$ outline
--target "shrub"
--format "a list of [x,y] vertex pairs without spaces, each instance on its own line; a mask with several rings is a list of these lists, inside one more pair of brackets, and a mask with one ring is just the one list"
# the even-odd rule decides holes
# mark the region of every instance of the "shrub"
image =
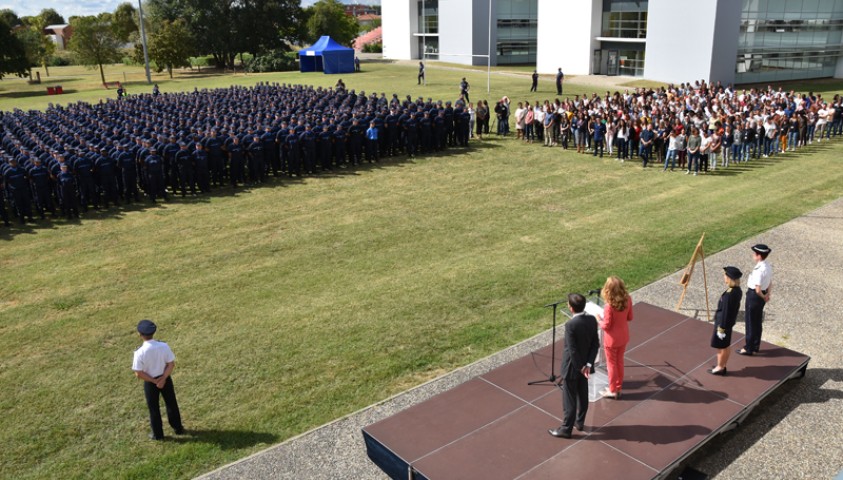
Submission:
[[364,44],[363,49],[362,48],[363,53],[382,53],[383,49],[382,43],[370,43],[365,45]]
[[253,58],[247,62],[245,67],[248,72],[267,72],[290,71],[298,70],[299,66],[296,52],[290,52],[274,50]]

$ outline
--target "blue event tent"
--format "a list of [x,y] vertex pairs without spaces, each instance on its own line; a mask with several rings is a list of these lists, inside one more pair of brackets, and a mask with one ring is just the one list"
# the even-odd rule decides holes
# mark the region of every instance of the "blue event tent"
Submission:
[[355,54],[353,49],[341,45],[328,36],[323,36],[310,47],[299,51],[300,67],[300,72],[307,72],[322,71],[326,74],[351,73],[355,72],[354,63]]

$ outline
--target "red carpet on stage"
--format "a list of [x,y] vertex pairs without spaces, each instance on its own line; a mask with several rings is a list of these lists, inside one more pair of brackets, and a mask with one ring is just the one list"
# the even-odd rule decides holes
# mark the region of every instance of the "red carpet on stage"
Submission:
[[[630,343],[627,348],[623,397],[619,400],[602,399],[590,404],[585,432],[574,431],[573,439],[552,438],[546,430],[559,426],[563,415],[560,389],[552,385],[528,386],[526,382],[550,376],[551,345],[507,364],[363,429],[368,455],[391,479],[502,479],[599,478],[650,479],[664,475],[712,437],[739,424],[762,399],[787,380],[804,374],[810,357],[762,341],[761,354],[750,357],[733,354],[728,363],[728,377],[714,376],[706,371],[714,365],[715,350],[709,346],[713,325],[644,303],[635,304],[635,319],[630,325]],[[743,345],[743,335],[733,332],[733,349]],[[564,339],[556,341],[556,361],[560,362]]]

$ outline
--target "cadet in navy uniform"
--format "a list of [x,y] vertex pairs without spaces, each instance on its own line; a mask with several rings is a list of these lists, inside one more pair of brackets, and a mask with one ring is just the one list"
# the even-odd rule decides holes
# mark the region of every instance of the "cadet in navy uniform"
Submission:
[[286,139],[286,152],[289,164],[288,171],[288,176],[296,175],[300,177],[302,173],[301,162],[301,154],[300,150],[299,137],[294,128],[290,128],[289,133]]
[[45,219],[45,210],[49,210],[54,218],[56,215],[56,209],[53,201],[50,174],[46,167],[42,165],[42,159],[35,157],[34,162],[34,166],[30,169],[29,174],[30,179],[33,189],[37,209],[42,219]]
[[245,165],[244,150],[238,136],[234,136],[232,140],[228,145],[227,149],[229,157],[230,177],[231,187],[236,187],[241,183],[245,183]]
[[214,184],[219,185],[223,184],[225,165],[222,153],[222,142],[217,136],[217,132],[214,130],[210,130],[208,135],[203,141],[203,146],[209,158],[209,164],[210,172]]
[[79,218],[79,211],[77,199],[77,186],[75,178],[69,170],[69,165],[63,162],[60,166],[60,172],[56,179],[58,185],[62,212],[68,220],[73,217]]
[[248,161],[249,179],[251,184],[255,185],[263,182],[265,169],[264,160],[264,148],[259,136],[254,134],[252,143],[247,147]]
[[422,117],[418,122],[418,127],[422,153],[430,153],[433,149],[433,122],[430,116],[430,112],[425,110]]
[[202,143],[198,142],[195,145],[195,149],[192,154],[195,171],[195,177],[199,190],[203,193],[208,193],[210,190],[210,178],[209,155]]
[[173,157],[178,176],[178,184],[181,191],[182,197],[185,197],[189,188],[191,195],[196,195],[196,186],[194,176],[194,171],[193,156],[186,143],[180,142],[178,145],[179,149],[175,153]]
[[389,156],[396,156],[400,150],[400,140],[399,117],[395,108],[392,108],[389,114],[385,117],[386,131],[388,136],[387,141],[388,148],[387,151]]
[[149,438],[153,440],[162,440],[164,436],[160,408],[160,397],[163,396],[167,412],[168,422],[177,435],[186,434],[185,429],[183,425],[171,375],[175,366],[175,357],[168,344],[152,339],[158,327],[151,320],[141,320],[137,326],[137,330],[144,344],[134,352],[132,367],[136,377],[144,381],[144,393],[149,413],[149,418],[151,429]]
[[363,143],[365,135],[365,128],[359,123],[359,119],[355,117],[348,132],[348,142],[350,151],[351,163],[356,166],[360,164],[362,160],[362,155]]
[[94,167],[98,182],[103,195],[104,207],[108,208],[111,201],[115,206],[119,204],[118,200],[117,181],[117,165],[115,160],[105,152],[100,150],[101,153],[95,159]]
[[742,298],[742,293],[740,287],[740,280],[742,273],[737,267],[727,266],[724,270],[724,279],[727,289],[720,297],[714,319],[714,330],[711,340],[711,347],[718,349],[717,356],[717,365],[708,371],[712,374],[724,376],[728,373],[726,365],[729,359],[732,329],[735,324]]
[[406,152],[411,157],[415,157],[418,140],[418,125],[415,117],[415,113],[411,113],[408,119],[404,123],[406,146]]
[[93,204],[94,208],[98,208],[98,204],[96,196],[94,179],[93,174],[93,163],[87,154],[80,152],[73,163],[73,172],[76,178],[80,204],[83,212],[87,212],[89,204]]
[[343,124],[338,124],[333,134],[334,160],[335,165],[339,167],[345,168],[347,133],[343,128]]
[[772,250],[765,244],[758,244],[751,247],[752,255],[756,265],[748,277],[747,284],[747,292],[745,306],[745,318],[746,342],[744,347],[737,352],[742,355],[752,355],[759,352],[762,333],[763,311],[766,304],[770,299],[772,287],[772,267],[765,261]]
[[147,176],[148,194],[153,204],[157,202],[157,197],[162,197],[168,201],[164,178],[164,170],[163,159],[158,155],[157,148],[153,146],[149,150],[149,154],[144,161],[144,168]]
[[5,206],[5,191],[4,178],[2,174],[0,174],[0,218],[2,218],[3,222],[6,227],[9,227],[10,225],[8,213]]
[[122,178],[123,190],[122,194],[124,202],[129,203],[133,201],[140,201],[137,178],[137,164],[131,153],[125,149],[124,144],[118,144],[117,160],[120,170]]
[[564,337],[565,344],[562,361],[561,376],[563,384],[563,400],[564,418],[563,422],[558,428],[549,430],[550,435],[556,437],[571,438],[573,428],[583,432],[589,403],[588,394],[588,379],[591,373],[600,345],[598,337],[598,325],[595,317],[584,313],[586,302],[585,298],[579,294],[568,294],[568,306],[573,315],[564,325],[565,332]]
[[300,134],[300,145],[304,166],[304,170],[306,173],[313,174],[315,170],[316,160],[316,139],[312,131],[310,124],[305,125],[305,131]]
[[265,128],[265,133],[260,137],[263,147],[264,160],[263,163],[266,170],[271,169],[273,176],[279,176],[281,167],[277,148],[275,141],[275,134],[271,131],[271,126],[267,125]]
[[317,133],[319,137],[319,153],[322,169],[325,171],[331,170],[332,166],[333,144],[333,134],[328,126],[323,126],[320,133],[318,126],[316,134]]
[[18,165],[18,161],[14,158],[8,158],[8,166],[3,174],[5,179],[6,189],[13,204],[13,212],[19,219],[21,224],[25,224],[28,217],[29,221],[34,221],[31,208],[31,195],[27,171]]

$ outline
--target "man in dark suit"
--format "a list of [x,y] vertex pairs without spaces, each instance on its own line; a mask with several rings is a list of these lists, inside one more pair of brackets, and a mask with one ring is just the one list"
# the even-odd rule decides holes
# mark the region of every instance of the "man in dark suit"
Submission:
[[564,385],[563,392],[564,421],[558,428],[549,430],[550,434],[555,437],[571,438],[573,427],[583,432],[588,405],[588,380],[599,349],[597,322],[594,316],[583,313],[586,302],[585,298],[579,294],[572,293],[568,295],[568,305],[573,317],[565,323],[565,345],[562,359],[561,376]]

